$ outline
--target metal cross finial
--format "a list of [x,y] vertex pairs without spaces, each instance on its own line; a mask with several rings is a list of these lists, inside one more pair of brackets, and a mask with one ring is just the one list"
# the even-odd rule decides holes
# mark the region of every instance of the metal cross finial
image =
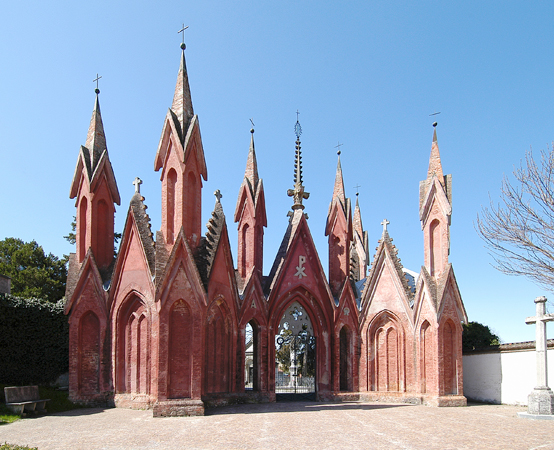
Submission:
[[138,177],[136,177],[132,184],[135,186],[135,193],[141,194],[140,193],[140,185],[142,184],[142,180]]
[[184,44],[184,40],[185,38],[184,34],[185,30],[189,28],[189,26],[185,26],[183,22],[182,28],[178,31],[178,34],[182,33],[182,44]]
[[222,195],[220,190],[218,188],[214,193],[214,194],[216,198],[217,203],[220,203],[220,201],[223,195]]
[[386,219],[384,219],[381,223],[382,226],[383,224],[383,233],[387,232],[387,225],[391,223]]
[[254,129],[255,125],[252,118],[249,119],[252,125],[252,127],[250,131],[252,132],[250,133],[254,133]]
[[336,148],[338,148],[337,154],[340,156],[341,152],[340,147],[344,145],[345,144],[341,144],[339,141],[337,145],[338,146],[333,147]]
[[354,188],[356,189],[356,196],[360,195],[359,194],[359,187],[361,187],[360,185],[356,185]]
[[95,91],[98,95],[100,93],[99,86],[99,79],[103,78],[101,77],[103,76],[99,76],[97,72],[97,75],[95,79],[92,81],[97,83],[95,84],[97,85]]
[[297,115],[297,123],[299,119],[299,113],[300,115],[298,108],[296,113]]

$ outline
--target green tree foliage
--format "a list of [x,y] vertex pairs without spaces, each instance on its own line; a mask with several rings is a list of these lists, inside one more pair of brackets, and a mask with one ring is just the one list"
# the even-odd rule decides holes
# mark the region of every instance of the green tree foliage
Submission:
[[42,248],[36,241],[26,242],[16,238],[6,238],[0,242],[0,274],[11,277],[11,291],[13,295],[28,298],[38,298],[47,300],[51,302],[56,302],[64,296],[67,274],[66,259],[60,259],[51,253],[47,255]]
[[463,324],[462,346],[464,351],[478,349],[501,344],[498,336],[491,331],[489,327],[478,322],[470,322],[467,324]]

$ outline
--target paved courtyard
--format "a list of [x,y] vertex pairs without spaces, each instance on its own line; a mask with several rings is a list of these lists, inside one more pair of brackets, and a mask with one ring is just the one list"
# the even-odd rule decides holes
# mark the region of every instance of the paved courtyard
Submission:
[[554,421],[536,421],[518,418],[515,413],[526,410],[522,407],[494,405],[472,405],[461,408],[435,408],[420,406],[373,403],[343,403],[280,402],[272,404],[240,405],[211,410],[203,417],[177,418],[153,418],[151,411],[139,411],[123,409],[84,409],[20,420],[14,423],[0,426],[0,443],[5,442],[36,447],[40,450],[87,449],[288,449],[341,449],[346,448],[369,449],[554,449]]

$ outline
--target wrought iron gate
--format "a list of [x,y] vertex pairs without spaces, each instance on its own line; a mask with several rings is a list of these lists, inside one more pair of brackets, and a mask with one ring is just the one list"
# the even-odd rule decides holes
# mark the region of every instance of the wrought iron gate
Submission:
[[301,306],[296,302],[289,307],[282,320],[278,335],[275,336],[276,361],[275,378],[275,389],[277,400],[315,400],[316,384],[316,339],[312,334],[313,332],[309,318]]

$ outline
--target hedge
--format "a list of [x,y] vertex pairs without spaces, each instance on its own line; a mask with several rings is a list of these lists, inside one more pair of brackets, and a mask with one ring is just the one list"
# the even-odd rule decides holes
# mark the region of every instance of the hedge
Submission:
[[54,303],[38,299],[25,299],[0,293],[0,383],[17,385],[38,384],[45,384],[56,380],[58,376],[68,371],[69,361],[69,329],[68,320],[63,312],[64,300]]

